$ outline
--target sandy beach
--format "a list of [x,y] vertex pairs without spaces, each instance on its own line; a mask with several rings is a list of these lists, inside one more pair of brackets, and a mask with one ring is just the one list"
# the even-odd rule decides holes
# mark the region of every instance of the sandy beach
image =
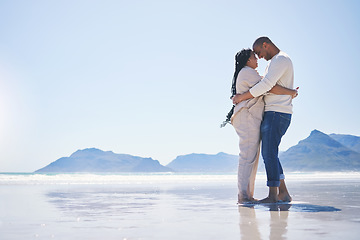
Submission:
[[[157,174],[133,175],[102,175],[80,174],[56,175],[24,174],[0,174],[0,239],[119,239],[123,240],[140,239],[283,239],[357,239],[360,232],[360,173],[316,173],[310,174],[295,173],[287,175],[287,184],[294,201],[290,204],[250,205],[236,206],[236,175]],[[264,174],[259,174],[256,184],[255,197],[262,198],[267,194]]]

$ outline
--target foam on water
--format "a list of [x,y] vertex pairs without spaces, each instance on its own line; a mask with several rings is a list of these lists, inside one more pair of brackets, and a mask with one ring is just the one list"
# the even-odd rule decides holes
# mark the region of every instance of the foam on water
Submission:
[[29,185],[38,184],[133,184],[156,183],[179,183],[210,182],[232,182],[236,180],[236,175],[232,174],[185,174],[163,173],[149,173],[139,174],[135,173],[121,174],[92,174],[88,173],[56,174],[18,174],[2,173],[0,176],[0,185],[23,184],[31,184]]
[[[42,184],[133,184],[156,183],[193,183],[197,182],[201,183],[228,182],[232,182],[236,181],[237,175],[234,173],[225,174],[183,173],[105,173],[101,174],[87,173],[37,174],[39,173],[0,173],[0,185],[25,184],[33,185]],[[360,179],[360,172],[321,172],[309,173],[298,172],[294,173],[288,173],[286,176],[287,181],[296,180],[296,181],[341,179],[343,180],[350,179],[348,180]],[[257,180],[266,180],[266,174],[259,172],[257,175]]]

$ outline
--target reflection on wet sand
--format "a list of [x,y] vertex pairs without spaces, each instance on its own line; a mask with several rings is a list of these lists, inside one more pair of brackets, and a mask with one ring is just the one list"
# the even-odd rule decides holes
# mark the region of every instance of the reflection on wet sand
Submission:
[[159,200],[159,194],[153,191],[145,192],[124,192],[110,191],[95,189],[77,191],[54,191],[46,194],[48,200],[61,210],[63,212],[78,216],[86,217],[95,216],[99,217],[103,216],[117,218],[121,219],[124,214],[132,214],[130,213],[142,214],[155,205]]
[[260,240],[262,239],[259,230],[256,215],[254,208],[255,207],[247,207],[239,206],[239,210],[240,216],[239,225],[240,229],[241,239],[247,239]]
[[288,238],[286,236],[287,232],[288,220],[289,210],[291,206],[291,204],[287,204],[281,205],[274,204],[274,206],[270,206],[269,209],[271,222],[270,220],[270,234],[269,239],[272,240],[284,240]]
[[[281,240],[286,239],[287,227],[287,221],[289,212],[288,211],[292,204],[270,204],[264,206],[269,209],[270,217],[270,221],[269,225],[270,233],[269,239],[274,240]],[[255,240],[262,239],[260,233],[254,205],[248,205],[243,206],[239,206],[239,210],[240,218],[239,224],[241,236],[241,239],[253,239]],[[263,220],[263,217],[260,218]]]
[[[269,230],[269,239],[274,240],[283,240],[287,239],[288,224],[288,220],[289,212],[310,212],[314,213],[319,212],[337,212],[342,210],[340,209],[329,206],[312,205],[312,204],[295,203],[261,204],[250,204],[245,204],[239,205],[239,210],[240,218],[239,223],[240,231],[242,239],[262,239],[259,229],[265,229],[262,227],[259,228],[259,223],[261,223],[265,220],[266,212],[269,212],[270,216],[269,225],[268,223],[269,228],[265,227]],[[262,216],[257,218],[257,214]]]

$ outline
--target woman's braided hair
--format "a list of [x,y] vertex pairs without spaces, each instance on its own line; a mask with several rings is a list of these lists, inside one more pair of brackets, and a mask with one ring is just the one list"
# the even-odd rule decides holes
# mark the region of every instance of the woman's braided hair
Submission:
[[[251,49],[242,49],[242,50],[238,52],[235,56],[235,70],[232,82],[231,92],[232,94],[231,98],[232,97],[236,95],[236,83],[238,75],[242,68],[245,67],[246,64],[251,55],[252,51]],[[229,112],[226,117],[226,119],[221,125],[221,127],[224,127],[226,124],[231,122],[231,117],[232,117],[235,105],[233,105],[231,110]]]
[[242,49],[242,50],[238,52],[235,56],[235,70],[232,82],[232,89],[231,87],[232,96],[236,95],[236,83],[237,77],[242,68],[245,66],[251,55],[252,50],[250,49]]

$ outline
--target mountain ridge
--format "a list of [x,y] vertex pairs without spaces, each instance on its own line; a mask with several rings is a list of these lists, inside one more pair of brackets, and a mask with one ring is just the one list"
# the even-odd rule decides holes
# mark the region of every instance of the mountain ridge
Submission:
[[[95,148],[85,148],[87,149],[77,150],[68,157],[63,157],[34,172],[36,173],[57,172],[205,172],[236,172],[238,165],[238,155],[233,155],[222,152],[216,154],[194,153],[178,156],[164,167],[160,162],[151,158],[144,158],[127,154],[118,154],[111,151],[105,151]],[[360,137],[352,135],[334,134],[327,134],[315,129],[310,134],[308,137],[298,142],[298,144],[279,154],[279,157],[285,172],[288,171],[360,171]],[[262,158],[260,156],[259,165],[259,170],[264,170],[264,166]]]
[[47,172],[168,172],[172,171],[172,170],[162,165],[158,161],[151,158],[144,158],[130,155],[126,154],[117,154],[110,151],[103,151],[99,149],[93,148],[86,148],[88,149],[78,150],[72,154],[68,157],[62,157],[46,166],[45,167],[35,171],[36,173]]
[[238,161],[238,157],[233,155],[222,152],[215,154],[204,154],[194,153],[180,156],[176,157],[173,161],[166,165],[166,166],[179,172],[235,172],[237,169]]
[[345,146],[355,151],[360,153],[360,137],[352,135],[344,134],[335,134],[333,133],[328,135]]
[[303,140],[299,141],[299,143],[281,154],[279,157],[284,168],[292,171],[316,171],[320,170],[325,171],[360,171],[360,153],[353,150],[345,146],[328,135],[317,130],[313,130],[310,135],[310,136]]

